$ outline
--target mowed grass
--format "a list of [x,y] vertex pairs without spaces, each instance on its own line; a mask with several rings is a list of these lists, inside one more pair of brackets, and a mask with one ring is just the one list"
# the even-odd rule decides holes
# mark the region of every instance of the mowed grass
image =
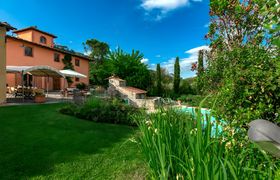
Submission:
[[100,124],[91,122],[60,114],[58,110],[63,104],[50,104],[46,105],[32,105],[20,106],[0,107],[0,179],[143,179],[146,175],[146,170],[143,159],[137,145],[133,141],[138,131],[137,129],[127,126],[108,124]]

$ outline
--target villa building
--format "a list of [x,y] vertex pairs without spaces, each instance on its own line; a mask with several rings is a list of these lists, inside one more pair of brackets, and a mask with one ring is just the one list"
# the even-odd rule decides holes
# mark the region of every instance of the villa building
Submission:
[[[71,55],[72,59],[72,63],[75,71],[84,75],[88,77],[84,78],[73,78],[73,84],[70,86],[74,86],[78,83],[82,83],[89,84],[89,66],[90,58],[80,53],[68,50],[67,48],[62,46],[58,46],[54,43],[54,39],[57,38],[55,35],[43,31],[34,26],[30,27],[13,31],[13,35],[6,35],[6,66],[49,66],[58,70],[62,70],[65,65],[62,60],[65,56],[67,54]],[[67,86],[65,79],[57,77],[49,77],[48,80],[48,90],[60,90]],[[46,77],[34,77],[33,78],[31,74],[27,74],[23,79],[25,81],[27,81],[33,86],[44,89],[46,88]],[[22,79],[21,75],[16,73],[6,73],[6,85],[10,87],[15,87],[22,84]]]

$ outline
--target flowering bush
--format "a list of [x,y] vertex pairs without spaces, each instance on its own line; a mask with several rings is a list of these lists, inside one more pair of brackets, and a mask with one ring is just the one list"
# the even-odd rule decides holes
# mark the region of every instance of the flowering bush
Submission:
[[261,118],[280,123],[277,115],[280,113],[280,87],[279,36],[279,19],[277,15],[279,12],[279,2],[276,0],[266,1],[268,0],[245,0],[241,1],[229,0],[211,0],[210,5],[210,24],[209,31],[206,37],[210,42],[210,46],[211,50],[207,56],[208,58],[207,66],[202,79],[205,92],[214,91],[218,96],[218,101],[217,110],[219,115],[235,124],[232,126],[245,126],[252,120]]

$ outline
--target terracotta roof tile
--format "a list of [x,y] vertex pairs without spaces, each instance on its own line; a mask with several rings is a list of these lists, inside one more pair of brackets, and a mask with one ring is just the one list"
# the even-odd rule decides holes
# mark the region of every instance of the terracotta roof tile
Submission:
[[112,76],[107,79],[115,79],[121,81],[126,81],[116,76]]
[[50,36],[54,38],[56,38],[58,37],[50,33],[37,29],[37,27],[35,26],[31,26],[26,28],[25,28],[13,31],[14,33],[18,33],[30,30],[32,30],[45,34]]
[[147,91],[133,87],[124,87],[122,88],[128,91],[133,92],[137,94],[143,94],[147,93]]

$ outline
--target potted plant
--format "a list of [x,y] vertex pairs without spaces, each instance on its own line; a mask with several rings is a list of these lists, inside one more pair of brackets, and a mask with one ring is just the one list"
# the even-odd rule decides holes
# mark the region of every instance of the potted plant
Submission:
[[39,90],[39,88],[36,92],[35,90],[35,94],[34,99],[35,103],[42,103],[46,102],[46,98],[43,90]]

